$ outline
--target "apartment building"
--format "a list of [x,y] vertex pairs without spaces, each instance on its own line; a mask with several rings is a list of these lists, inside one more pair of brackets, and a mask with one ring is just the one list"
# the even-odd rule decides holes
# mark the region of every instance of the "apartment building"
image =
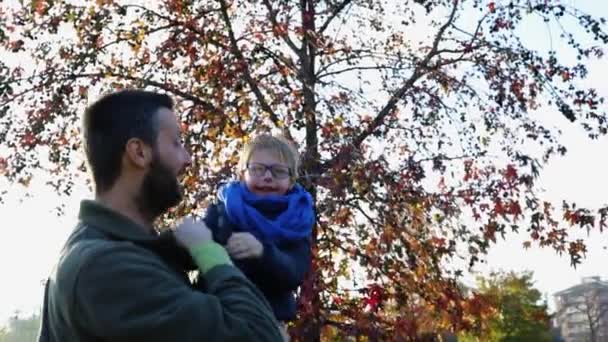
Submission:
[[556,305],[555,323],[560,329],[562,338],[566,342],[608,342],[608,281],[604,281],[599,277],[595,276],[583,278],[581,283],[569,288],[554,294]]

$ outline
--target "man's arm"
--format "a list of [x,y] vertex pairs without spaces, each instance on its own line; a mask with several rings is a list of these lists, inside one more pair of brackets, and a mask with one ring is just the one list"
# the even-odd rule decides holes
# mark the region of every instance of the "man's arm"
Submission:
[[194,290],[156,256],[128,243],[112,244],[112,248],[101,248],[88,259],[80,270],[74,291],[74,307],[77,314],[79,326],[90,334],[104,340],[125,341],[282,341],[281,337],[271,310],[260,292],[233,266],[217,262],[204,272],[208,293],[204,293]]

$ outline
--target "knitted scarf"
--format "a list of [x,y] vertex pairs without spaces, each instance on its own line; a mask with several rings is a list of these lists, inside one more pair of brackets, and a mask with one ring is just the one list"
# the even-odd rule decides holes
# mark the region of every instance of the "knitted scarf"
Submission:
[[315,219],[311,195],[301,186],[297,183],[286,195],[274,195],[260,196],[249,191],[244,183],[235,181],[226,184],[219,190],[219,198],[224,204],[228,220],[243,231],[251,233],[262,242],[294,241],[310,237]]

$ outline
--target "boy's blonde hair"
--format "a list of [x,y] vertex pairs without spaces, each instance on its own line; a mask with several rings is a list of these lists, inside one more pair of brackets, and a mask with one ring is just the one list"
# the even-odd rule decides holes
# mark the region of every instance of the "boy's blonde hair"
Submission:
[[278,159],[287,164],[291,172],[290,178],[292,185],[298,179],[298,170],[300,166],[300,158],[297,149],[288,140],[281,136],[274,136],[270,134],[263,134],[258,135],[246,144],[240,156],[240,160],[238,165],[240,172],[245,171],[253,153],[260,150],[265,150],[270,151],[276,155]]

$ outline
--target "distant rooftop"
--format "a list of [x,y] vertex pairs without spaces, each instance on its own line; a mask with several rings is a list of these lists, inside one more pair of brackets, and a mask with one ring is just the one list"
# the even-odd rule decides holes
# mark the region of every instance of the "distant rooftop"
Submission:
[[591,276],[587,277],[583,277],[580,284],[575,285],[566,289],[555,293],[554,296],[561,296],[589,288],[589,286],[595,286],[604,287],[608,288],[608,281],[602,280],[600,276]]

